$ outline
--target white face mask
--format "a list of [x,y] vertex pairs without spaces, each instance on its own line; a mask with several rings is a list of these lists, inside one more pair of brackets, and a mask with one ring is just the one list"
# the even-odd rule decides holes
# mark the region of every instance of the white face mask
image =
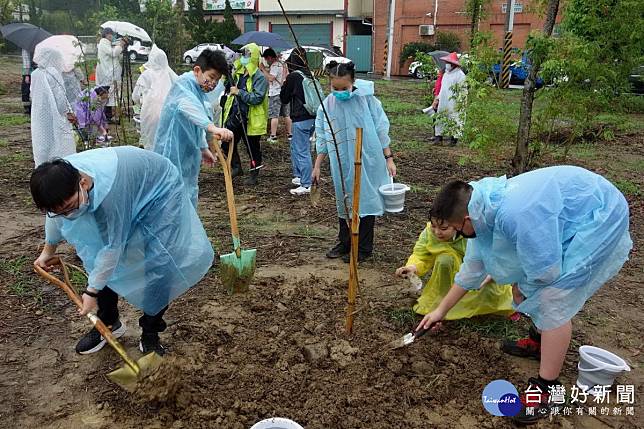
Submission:
[[453,66],[451,64],[447,63],[446,62],[445,69],[448,72],[452,70]]

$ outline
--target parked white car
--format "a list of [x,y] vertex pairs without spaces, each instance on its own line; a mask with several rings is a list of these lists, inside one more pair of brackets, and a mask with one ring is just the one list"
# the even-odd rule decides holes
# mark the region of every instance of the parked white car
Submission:
[[189,50],[183,53],[183,57],[184,61],[188,64],[192,64],[204,50],[209,49],[214,51],[218,50],[225,51],[225,46],[220,44],[208,43],[203,43],[205,44],[200,44]]
[[139,60],[143,60],[147,61],[151,49],[151,45],[148,41],[143,43],[139,40],[133,40],[128,47],[128,54],[131,61]]
[[[321,52],[323,56],[323,67],[326,67],[331,61],[335,61],[339,63],[347,63],[352,61],[348,58],[340,56],[335,52],[329,49],[324,47],[312,46],[301,46],[308,52]],[[280,52],[280,61],[286,62],[292,51],[291,49]]]

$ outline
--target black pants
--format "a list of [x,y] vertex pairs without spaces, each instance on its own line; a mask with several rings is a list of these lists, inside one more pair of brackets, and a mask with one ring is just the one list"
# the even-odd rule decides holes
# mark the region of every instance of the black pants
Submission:
[[[367,255],[371,255],[373,251],[374,230],[375,224],[375,216],[366,216],[360,218],[359,229],[359,254]],[[339,218],[339,229],[338,238],[348,252],[351,247],[351,231],[346,221],[342,218]]]
[[21,88],[21,99],[26,113],[30,113],[31,106],[30,95],[30,83],[26,83],[26,78],[30,76],[28,75],[23,75],[22,77]]
[[[99,291],[97,300],[98,308],[97,317],[106,325],[112,325],[119,319],[118,302],[118,294],[108,287],[105,287]],[[167,326],[163,318],[163,316],[168,307],[167,306],[155,315],[144,314],[139,320],[139,325],[142,329],[143,334],[163,332]]]
[[108,121],[112,121],[113,120],[114,112],[113,106],[106,106],[104,109],[105,116]]
[[[261,166],[263,161],[260,143],[261,136],[247,136],[248,140],[248,146],[244,139],[244,131],[241,126],[237,126],[231,129],[234,135],[234,143],[231,163],[232,167],[241,167],[241,161],[238,152],[238,147],[240,144],[245,147],[251,161],[251,169],[253,168]],[[222,150],[226,156],[227,154],[229,142],[222,142]],[[255,166],[252,165],[253,160],[255,161]]]

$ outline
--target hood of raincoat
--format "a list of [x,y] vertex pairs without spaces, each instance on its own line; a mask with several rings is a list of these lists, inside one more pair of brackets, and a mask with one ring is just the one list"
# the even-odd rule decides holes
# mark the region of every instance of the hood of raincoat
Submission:
[[354,83],[354,87],[357,89],[353,93],[354,95],[367,96],[374,95],[374,82],[360,79],[357,79]]
[[168,62],[166,53],[154,44],[151,49],[150,53],[148,57],[148,61],[144,64],[145,70],[165,70],[168,66]]
[[506,175],[498,178],[491,177],[468,183],[474,188],[468,206],[468,213],[471,219],[473,226],[478,238],[483,237],[490,237],[493,232],[497,212],[505,196],[507,180]]
[[39,51],[39,55],[35,56],[33,60],[37,63],[39,67],[45,69],[50,68],[54,68],[62,73],[64,66],[64,62],[62,54],[58,50],[51,48],[47,48]]
[[241,57],[234,62],[235,73],[240,73],[245,67],[251,77],[259,69],[259,65],[261,56],[261,51],[258,45],[254,43],[250,43],[240,48],[243,50],[248,49],[251,53],[251,57],[249,65],[243,66],[240,61]]

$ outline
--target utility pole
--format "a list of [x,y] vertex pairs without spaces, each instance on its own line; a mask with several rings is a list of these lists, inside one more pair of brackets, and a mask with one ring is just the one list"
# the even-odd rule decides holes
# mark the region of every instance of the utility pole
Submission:
[[391,74],[393,51],[394,25],[395,15],[396,0],[390,0],[389,15],[388,35],[387,46],[387,55],[386,74],[386,78],[390,80]]
[[503,58],[501,77],[501,87],[505,89],[509,88],[510,82],[510,64],[512,44],[512,36],[514,16],[514,12],[515,0],[507,0],[506,7],[506,29],[504,41]]

